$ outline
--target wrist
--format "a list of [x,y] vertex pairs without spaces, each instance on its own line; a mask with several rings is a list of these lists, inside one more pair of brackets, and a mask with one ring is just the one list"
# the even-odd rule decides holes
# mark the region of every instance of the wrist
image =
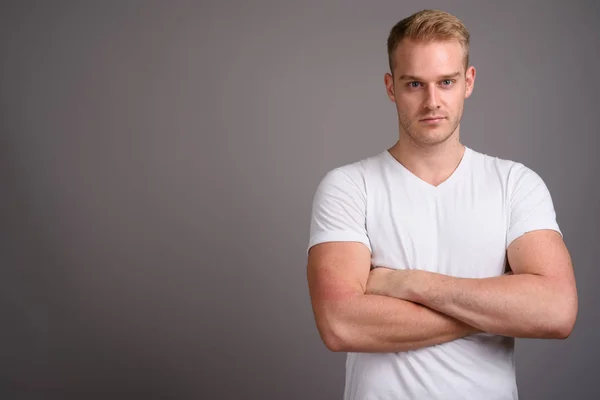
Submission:
[[398,275],[397,274],[398,270],[393,270],[389,269],[391,270],[387,270],[387,274],[380,280],[377,289],[378,289],[378,293],[384,296],[393,297],[394,295],[394,290]]
[[407,276],[404,277],[405,281],[406,295],[406,300],[417,303],[423,304],[426,298],[426,276],[427,272],[420,270],[409,270]]

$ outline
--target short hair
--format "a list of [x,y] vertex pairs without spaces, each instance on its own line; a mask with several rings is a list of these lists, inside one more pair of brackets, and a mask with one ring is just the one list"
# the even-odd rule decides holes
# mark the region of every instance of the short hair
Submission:
[[390,71],[393,75],[394,67],[394,53],[401,41],[405,38],[426,42],[450,40],[454,39],[459,41],[463,48],[465,53],[464,65],[466,70],[469,63],[469,51],[470,35],[464,24],[455,16],[447,12],[439,10],[422,10],[411,15],[401,20],[391,29],[387,42],[388,59]]

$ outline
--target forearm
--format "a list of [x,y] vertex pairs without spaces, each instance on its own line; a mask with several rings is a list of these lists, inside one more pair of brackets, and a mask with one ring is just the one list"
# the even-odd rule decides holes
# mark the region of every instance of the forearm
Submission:
[[329,348],[335,351],[362,352],[402,352],[440,344],[479,332],[477,329],[453,318],[418,304],[403,300],[383,296],[367,294],[357,294],[341,302],[330,303],[325,314],[329,317],[320,325],[328,327],[322,331],[322,335]]
[[[507,275],[483,279],[457,278],[431,272],[417,271],[420,277],[408,292],[407,300],[414,301],[455,318],[486,332],[513,337],[546,338],[559,338],[563,335],[561,331],[562,323],[561,316],[566,314],[563,309],[570,306],[568,300],[563,297],[562,287],[550,279],[542,276],[529,274]],[[392,290],[388,294],[392,296],[398,295]],[[396,288],[401,285],[390,285]]]

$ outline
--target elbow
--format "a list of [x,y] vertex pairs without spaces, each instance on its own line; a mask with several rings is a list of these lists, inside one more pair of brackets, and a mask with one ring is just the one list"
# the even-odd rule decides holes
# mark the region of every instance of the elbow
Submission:
[[334,301],[318,303],[313,303],[313,309],[316,323],[321,340],[328,350],[332,352],[350,352],[357,348],[358,330],[359,330],[356,319],[353,315],[353,308],[348,303],[353,301],[354,295],[339,301]]
[[566,339],[570,336],[574,329],[576,321],[577,312],[573,311],[566,316],[562,321],[557,330],[557,339]]
[[322,319],[317,322],[318,331],[323,342],[327,349],[333,352],[346,352],[350,351],[351,345],[350,347],[349,329],[347,325],[337,317],[330,316]]
[[549,338],[563,340],[568,338],[571,334],[574,328],[574,322],[568,321],[564,321],[566,322],[557,323],[553,328],[549,334]]
[[340,324],[329,325],[329,328],[324,330],[321,334],[321,338],[327,349],[333,352],[346,352],[351,351],[350,349],[348,337],[347,332],[345,327]]
[[569,302],[556,309],[561,311],[555,312],[554,324],[552,324],[552,328],[550,334],[550,338],[562,340],[567,339],[573,332],[576,321],[578,309],[577,304],[577,299]]
[[332,352],[342,352],[346,351],[346,347],[343,341],[340,337],[335,335],[335,334],[328,333],[328,334],[322,336],[323,343],[325,344],[326,348]]

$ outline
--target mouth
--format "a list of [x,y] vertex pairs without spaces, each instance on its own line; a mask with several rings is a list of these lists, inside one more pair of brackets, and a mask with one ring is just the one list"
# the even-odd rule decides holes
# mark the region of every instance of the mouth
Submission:
[[434,116],[436,117],[429,117],[422,119],[420,119],[420,123],[421,122],[429,124],[433,124],[438,123],[444,120],[446,118],[444,117],[439,116],[441,117]]
[[423,121],[428,120],[437,120],[446,118],[443,116],[429,116],[425,118],[420,119]]

